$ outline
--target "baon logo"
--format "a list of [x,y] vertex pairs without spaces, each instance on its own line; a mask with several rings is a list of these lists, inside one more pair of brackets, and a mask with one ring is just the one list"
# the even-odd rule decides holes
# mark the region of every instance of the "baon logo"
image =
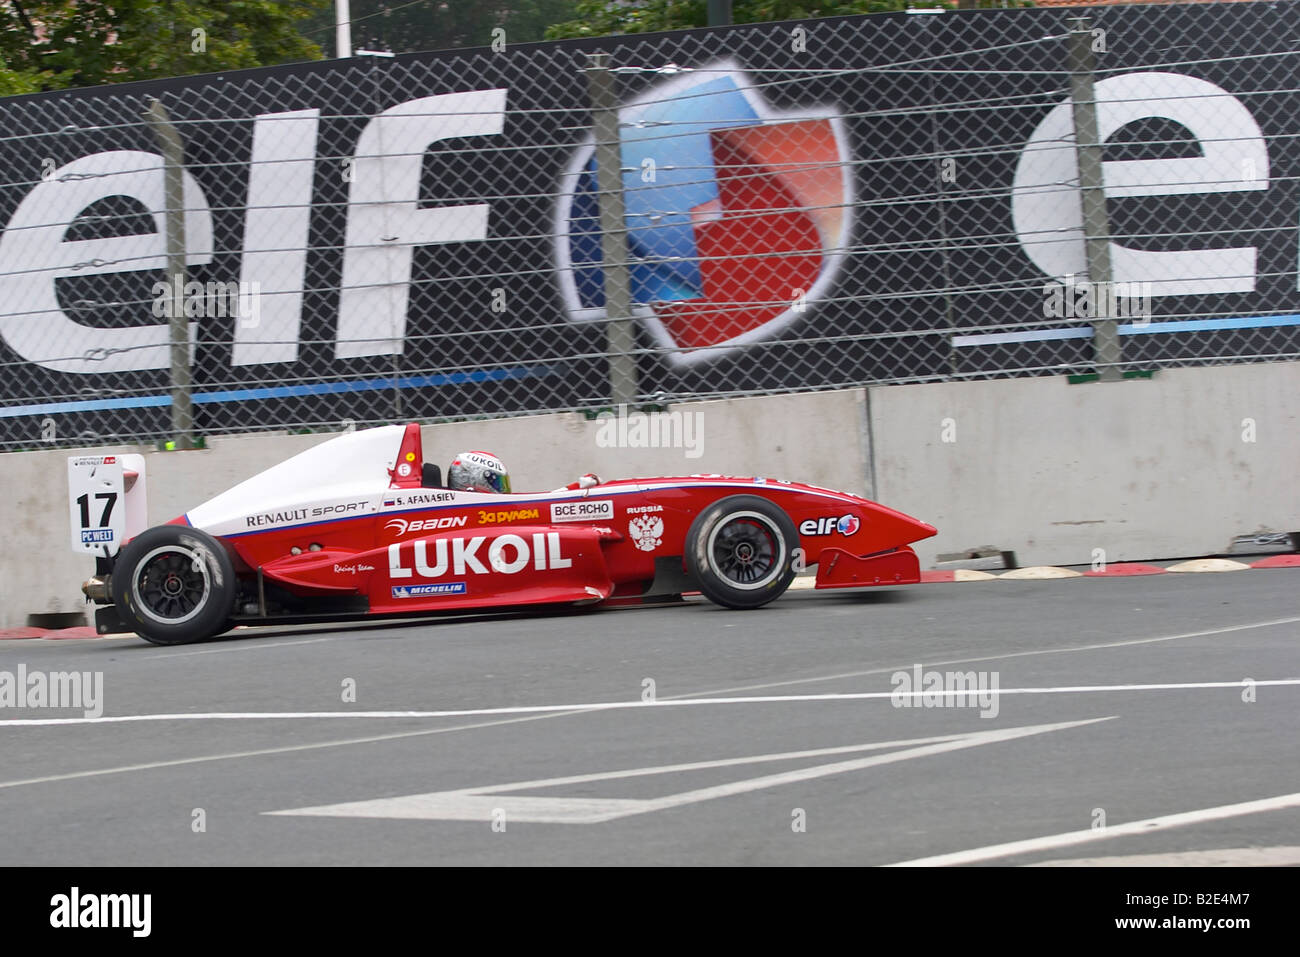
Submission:
[[396,518],[386,523],[384,527],[393,532],[396,537],[401,537],[407,533],[416,531],[431,532],[450,528],[465,527],[468,516],[446,516],[435,518],[408,520],[400,518]]
[[[771,107],[732,61],[723,61],[657,84],[620,110],[621,160],[634,311],[674,365],[688,365],[776,335],[828,292],[839,269],[850,231],[852,170],[841,121],[825,106],[782,112]],[[556,217],[557,275],[570,317],[574,322],[606,319],[594,142],[589,138],[572,160],[563,180]]]

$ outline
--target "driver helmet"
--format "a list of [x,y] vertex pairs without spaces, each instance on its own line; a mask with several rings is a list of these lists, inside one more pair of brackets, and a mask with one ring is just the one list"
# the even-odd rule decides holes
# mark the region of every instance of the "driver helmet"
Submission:
[[507,493],[511,491],[508,473],[502,461],[492,453],[480,451],[468,451],[457,454],[448,471],[448,487],[457,490],[491,493]]

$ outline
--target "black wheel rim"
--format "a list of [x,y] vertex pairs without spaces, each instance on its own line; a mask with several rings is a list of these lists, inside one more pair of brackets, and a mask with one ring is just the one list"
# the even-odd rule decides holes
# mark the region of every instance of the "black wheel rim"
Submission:
[[188,620],[201,608],[209,592],[208,579],[201,560],[189,552],[169,549],[156,552],[148,557],[137,574],[135,591],[143,607],[151,616],[163,621],[178,622]]
[[752,518],[742,517],[725,522],[713,537],[711,562],[719,574],[733,583],[744,586],[759,582],[770,576],[777,562],[780,549],[777,539],[770,527]]

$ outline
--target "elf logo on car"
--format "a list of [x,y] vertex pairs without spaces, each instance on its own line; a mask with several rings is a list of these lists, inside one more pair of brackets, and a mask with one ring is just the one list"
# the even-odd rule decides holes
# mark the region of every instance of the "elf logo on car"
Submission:
[[388,521],[384,527],[392,530],[398,538],[409,532],[420,531],[433,531],[466,526],[467,516],[447,516],[442,518],[420,519],[409,521],[399,518]]
[[433,561],[430,565],[429,541],[417,540],[410,544],[414,559],[412,566],[405,565],[403,558],[404,543],[395,543],[388,546],[390,579],[439,578],[450,571],[458,577],[468,573],[487,574],[491,571],[507,574],[518,573],[531,564],[534,570],[541,571],[572,567],[572,559],[562,556],[559,532],[544,533],[531,534],[531,541],[519,535],[506,534],[495,537],[482,555],[480,551],[488,536],[460,537],[433,541]]
[[846,537],[854,535],[861,527],[860,519],[852,513],[837,517],[824,517],[816,519],[809,519],[802,522],[799,527],[800,534],[807,536],[820,536],[829,535],[836,532]]
[[614,506],[612,498],[601,500],[583,500],[555,503],[551,504],[551,522],[563,522],[612,520],[614,516]]

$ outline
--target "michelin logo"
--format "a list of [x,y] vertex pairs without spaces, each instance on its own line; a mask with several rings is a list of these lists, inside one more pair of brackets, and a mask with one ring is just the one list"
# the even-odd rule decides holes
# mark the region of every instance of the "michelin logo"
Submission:
[[401,599],[423,597],[431,595],[460,594],[466,594],[466,582],[452,583],[426,584],[406,586],[392,586],[392,598]]

